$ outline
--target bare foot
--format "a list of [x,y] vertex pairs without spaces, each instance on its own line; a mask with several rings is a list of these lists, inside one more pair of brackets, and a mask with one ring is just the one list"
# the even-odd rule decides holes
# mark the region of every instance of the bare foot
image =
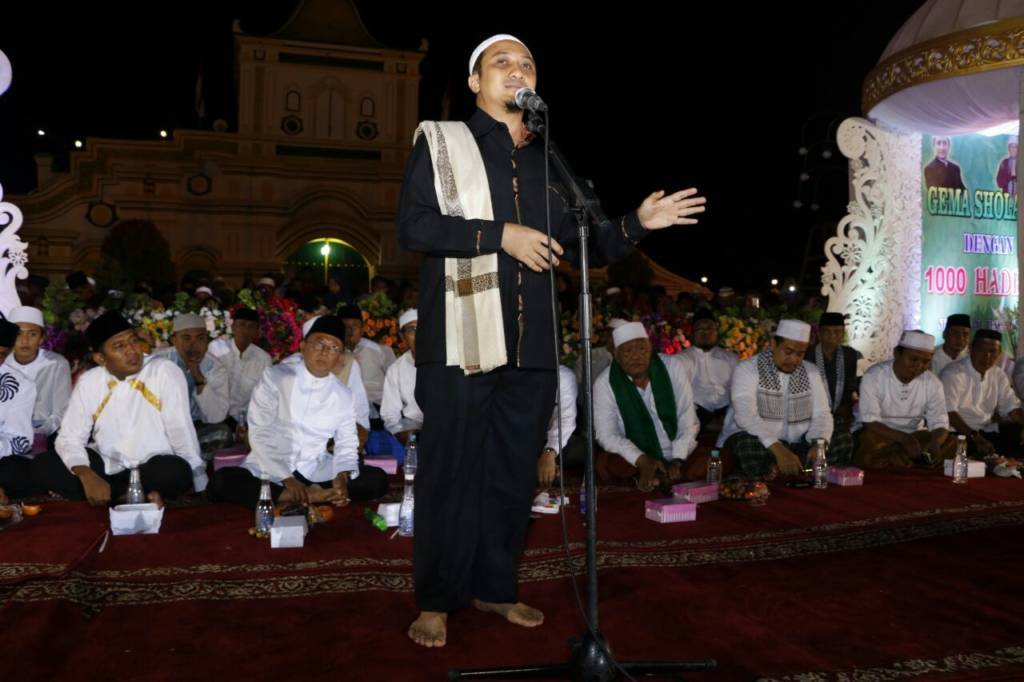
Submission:
[[164,508],[164,502],[162,497],[158,491],[152,491],[147,494],[147,500],[152,503],[156,504],[158,508]]
[[513,603],[493,603],[475,599],[474,604],[477,610],[496,613],[503,616],[511,623],[526,627],[535,627],[541,625],[545,619],[542,612],[521,602]]
[[423,611],[409,627],[408,636],[416,643],[422,646],[430,648],[443,647],[446,643],[446,633],[447,613],[441,612]]

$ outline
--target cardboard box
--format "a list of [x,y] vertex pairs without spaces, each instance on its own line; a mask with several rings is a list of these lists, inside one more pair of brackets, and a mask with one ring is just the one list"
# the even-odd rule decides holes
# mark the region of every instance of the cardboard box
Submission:
[[683,502],[678,498],[666,498],[657,500],[646,500],[645,505],[645,517],[659,523],[670,523],[692,521],[696,520],[697,503]]

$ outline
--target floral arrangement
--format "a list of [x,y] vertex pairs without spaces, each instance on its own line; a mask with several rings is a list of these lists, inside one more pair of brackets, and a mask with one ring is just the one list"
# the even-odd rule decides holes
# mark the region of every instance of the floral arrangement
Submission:
[[186,313],[195,313],[203,317],[211,340],[226,335],[230,336],[230,315],[225,311],[200,305],[197,299],[192,298],[187,294],[180,291],[171,307],[167,309],[158,301],[144,294],[132,295],[126,301],[121,313],[138,331],[143,340],[152,348],[160,348],[168,346],[173,332],[173,321],[176,316]]
[[363,323],[363,337],[389,347],[398,355],[408,350],[404,341],[399,332],[397,320],[398,314],[398,306],[390,300],[385,291],[378,291],[359,302]]
[[102,309],[86,308],[81,299],[71,290],[54,284],[46,288],[41,306],[45,322],[43,348],[59,353],[64,353],[73,337],[82,335],[92,320],[102,313]]
[[727,350],[737,353],[741,360],[749,358],[767,346],[771,336],[771,332],[766,324],[755,318],[744,318],[721,314],[718,318],[719,326],[719,345]]
[[657,314],[652,314],[644,317],[640,320],[644,325],[652,342],[652,346],[656,352],[671,355],[678,353],[691,345],[690,337],[692,337],[692,324],[688,319],[678,316],[663,317]]
[[[298,351],[302,340],[302,314],[296,303],[275,293],[265,300],[259,292],[243,288],[238,294],[239,303],[232,310],[242,307],[254,308],[259,315],[261,337],[258,344],[269,352],[275,363],[286,356]],[[226,315],[226,323],[229,329],[231,314]]]

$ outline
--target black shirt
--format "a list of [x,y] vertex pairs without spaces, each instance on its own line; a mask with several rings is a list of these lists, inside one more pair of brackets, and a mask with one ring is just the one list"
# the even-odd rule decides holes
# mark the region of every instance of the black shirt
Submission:
[[[844,382],[843,391],[838,404],[832,404],[832,414],[844,417],[852,417],[853,399],[853,393],[859,389],[859,379],[856,375],[857,361],[862,357],[861,353],[852,347],[840,346],[831,360],[823,354],[823,363],[825,371],[826,389],[830,400],[834,402],[838,375],[837,362],[842,361],[844,370]],[[817,344],[809,350],[805,359],[809,360],[813,364],[817,364],[817,350],[821,344]]]
[[[551,288],[548,272],[536,273],[500,249],[504,223],[518,223],[545,232],[544,148],[539,138],[516,149],[507,126],[478,109],[467,123],[480,149],[488,179],[494,219],[489,221],[441,215],[436,193],[430,149],[424,136],[417,141],[408,162],[400,199],[397,223],[397,239],[403,248],[424,254],[420,275],[416,356],[417,365],[446,362],[445,332],[444,263],[445,257],[468,257],[497,252],[499,284],[509,366],[550,370],[557,367],[552,332]],[[627,256],[646,233],[634,211],[602,227],[591,227],[591,267],[599,267]],[[576,222],[563,198],[566,193],[553,183],[558,178],[552,166],[551,213],[552,236],[565,249],[562,258],[578,265],[579,259]],[[519,200],[517,209],[513,184],[515,176],[519,184]],[[522,298],[522,325],[519,320],[519,294]]]

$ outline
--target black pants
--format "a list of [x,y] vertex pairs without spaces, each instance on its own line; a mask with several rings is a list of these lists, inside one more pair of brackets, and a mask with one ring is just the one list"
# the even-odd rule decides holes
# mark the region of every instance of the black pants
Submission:
[[11,499],[27,497],[39,493],[33,484],[31,471],[32,467],[32,459],[15,455],[0,458],[0,487]]
[[[993,445],[996,453],[1009,457],[1018,457],[1022,450],[1020,442],[1022,426],[1012,423],[1000,423],[997,432],[981,432],[981,435]],[[968,454],[973,458],[982,459],[972,438],[968,437]]]
[[[191,467],[187,461],[175,455],[155,455],[138,467],[145,492],[158,491],[165,500],[179,497],[193,488],[193,479]],[[32,462],[32,478],[35,486],[43,491],[53,491],[70,500],[86,500],[84,489],[78,477],[69,470],[53,448],[37,456]],[[130,477],[130,470],[125,470],[113,475],[105,474],[103,461],[99,454],[90,449],[88,453],[90,468],[104,479],[111,486],[111,500],[116,503],[126,493]]]
[[465,606],[473,597],[492,602],[517,602],[517,569],[525,538],[536,481],[536,466],[553,408],[556,380],[554,371],[504,368],[482,375],[467,376],[458,368],[433,363],[417,369],[416,398],[424,413],[415,486],[414,574],[417,603],[421,610],[449,612]]
[[[218,502],[226,502],[254,508],[259,498],[261,482],[245,467],[226,467],[215,472],[211,484],[211,500]],[[355,502],[367,501],[379,498],[388,492],[387,474],[381,468],[360,465],[359,476],[349,481],[348,490],[350,499]],[[306,486],[316,484],[329,489],[334,481],[312,482],[297,472],[293,472],[292,476]],[[271,482],[271,496],[275,502],[284,490],[284,486]]]

